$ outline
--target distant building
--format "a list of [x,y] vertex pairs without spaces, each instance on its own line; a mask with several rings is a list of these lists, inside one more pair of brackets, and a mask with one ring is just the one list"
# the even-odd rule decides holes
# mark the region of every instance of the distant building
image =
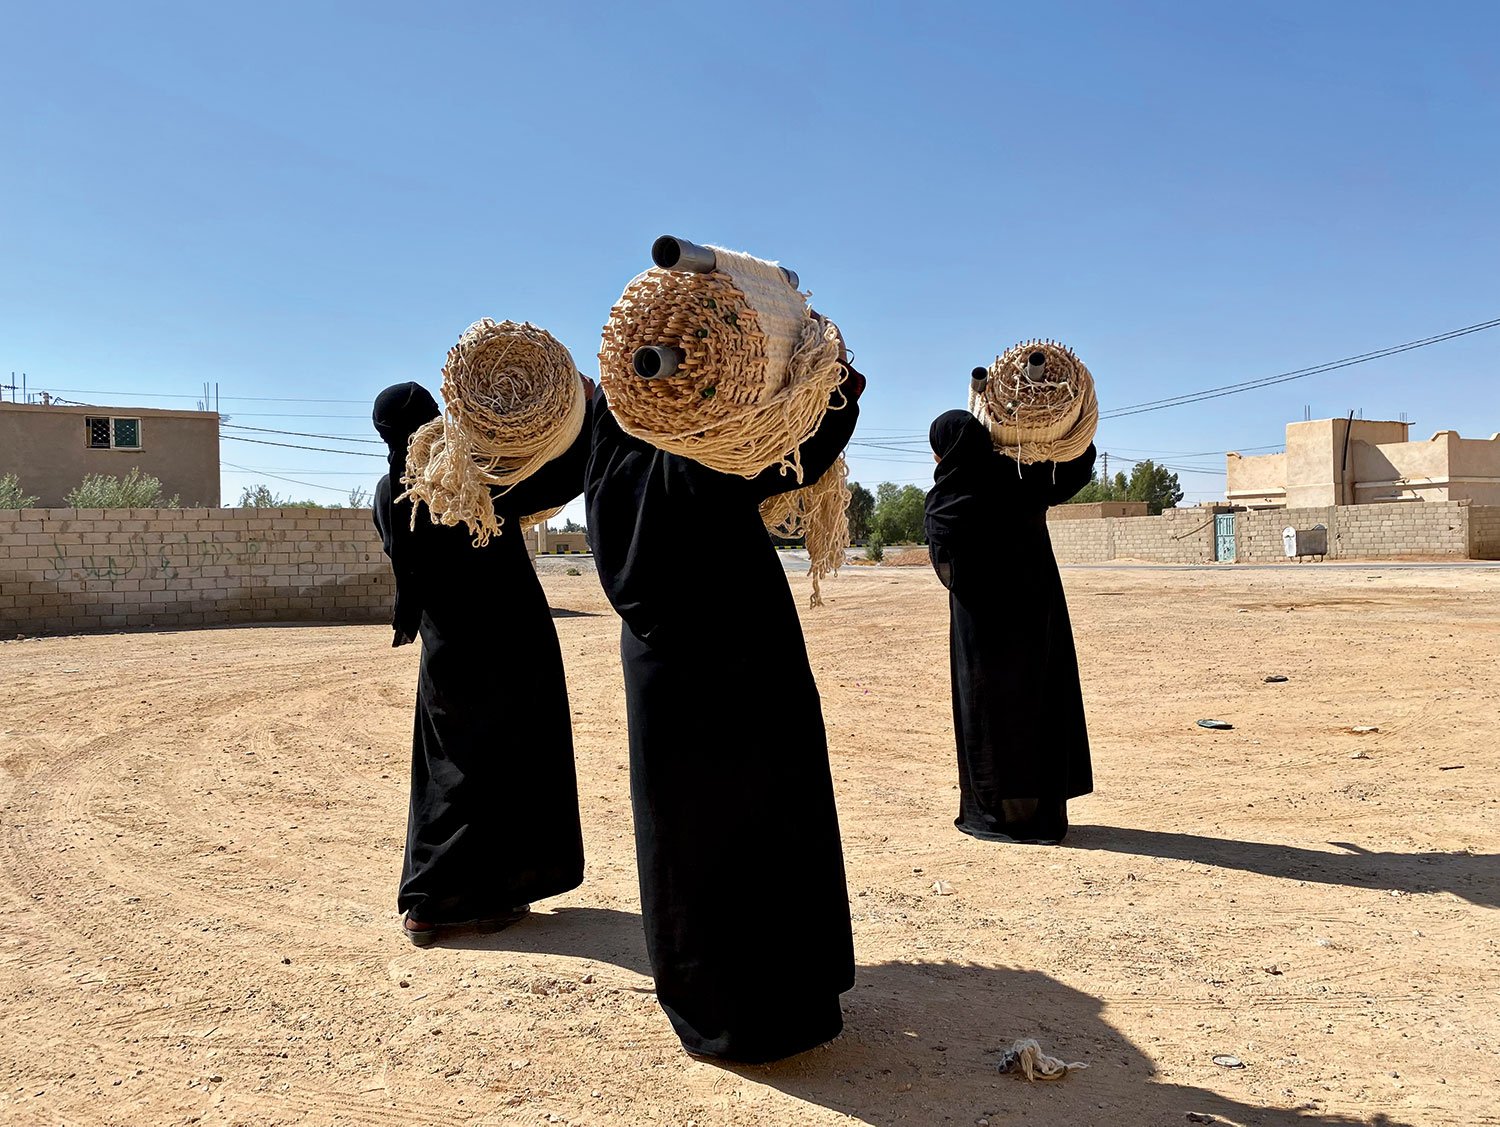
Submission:
[[590,552],[585,533],[581,531],[573,532],[556,531],[544,522],[531,529],[528,534],[533,555],[554,554],[581,554]]
[[1107,501],[1103,502],[1081,502],[1058,505],[1049,509],[1047,515],[1049,520],[1074,519],[1095,519],[1105,517],[1128,517],[1145,516],[1149,514],[1149,504],[1143,501]]
[[89,475],[125,476],[133,469],[160,479],[165,496],[177,495],[182,506],[216,507],[220,504],[219,417],[216,412],[64,405],[0,403],[0,476],[16,474],[24,493],[38,496],[40,507],[65,507],[65,496]]
[[1317,507],[1400,501],[1469,501],[1476,505],[1500,505],[1500,433],[1488,439],[1464,439],[1455,431],[1440,431],[1427,441],[1409,441],[1409,423],[1337,418],[1287,424],[1285,453],[1248,457],[1233,453],[1227,455],[1227,501],[1246,508]]

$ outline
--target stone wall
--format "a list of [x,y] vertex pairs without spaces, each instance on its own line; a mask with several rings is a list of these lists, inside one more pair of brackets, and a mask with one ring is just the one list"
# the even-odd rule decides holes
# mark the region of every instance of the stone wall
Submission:
[[306,621],[387,622],[394,585],[368,510],[214,509],[71,510],[63,509],[0,510],[0,636],[134,628],[173,628],[234,623]]

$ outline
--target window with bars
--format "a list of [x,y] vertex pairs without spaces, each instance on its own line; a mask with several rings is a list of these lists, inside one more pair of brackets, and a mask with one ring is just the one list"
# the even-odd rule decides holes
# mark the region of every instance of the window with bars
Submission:
[[141,447],[139,418],[87,416],[85,420],[87,444],[91,449],[137,449]]

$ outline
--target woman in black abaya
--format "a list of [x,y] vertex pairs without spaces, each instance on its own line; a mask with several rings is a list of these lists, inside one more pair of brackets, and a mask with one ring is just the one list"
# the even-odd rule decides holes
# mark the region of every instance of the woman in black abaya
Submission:
[[[821,706],[788,581],[757,508],[764,499],[799,485],[773,468],[748,481],[658,449],[625,433],[602,400],[597,402],[586,489],[589,535],[604,590],[620,615],[638,868],[647,945],[660,1003],[689,1053],[752,1064],[790,1056],[835,1037],[843,1027],[839,996],[854,984],[852,937],[842,854]],[[863,378],[850,371],[817,432],[800,449],[807,483],[831,467],[852,434]]]
[[569,706],[558,638],[519,525],[519,517],[562,505],[580,493],[589,446],[587,422],[572,447],[524,481],[494,495],[495,510],[506,521],[501,533],[479,549],[466,526],[437,526],[422,509],[411,528],[411,501],[398,501],[410,436],[440,412],[432,396],[415,382],[387,388],[375,401],[373,424],[388,445],[390,472],[377,486],[373,513],[396,579],[393,646],[423,639],[413,741],[408,834],[398,904],[409,940],[424,947],[458,926],[495,930],[524,917],[531,901],[575,889],[582,881],[583,861]]
[[1057,843],[1067,832],[1067,800],[1092,790],[1091,764],[1077,660],[1063,588],[1046,526],[1046,510],[1071,498],[1091,479],[1095,457],[1093,445],[1075,461],[1023,465],[995,450],[987,429],[968,410],[947,412],[932,423],[929,439],[938,462],[933,489],[927,494],[925,525],[933,567],[950,594],[950,657],[960,788],[960,811],[955,823],[961,831],[985,840]]

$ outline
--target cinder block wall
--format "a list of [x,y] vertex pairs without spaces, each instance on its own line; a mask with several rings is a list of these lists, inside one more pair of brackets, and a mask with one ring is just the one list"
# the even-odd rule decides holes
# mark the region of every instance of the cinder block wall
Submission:
[[1470,506],[1469,514],[1470,557],[1476,559],[1500,559],[1500,506]]
[[1333,557],[1338,551],[1336,528],[1335,507],[1302,507],[1240,512],[1235,514],[1236,562],[1270,563],[1286,560],[1283,532],[1287,526],[1308,530],[1320,524],[1329,529],[1329,557]]
[[[1370,559],[1429,558],[1500,559],[1500,507],[1471,506],[1466,502],[1408,502],[1336,507],[1302,507],[1235,513],[1236,561],[1248,563],[1284,562],[1283,533],[1287,526],[1305,529],[1321,524],[1329,529],[1329,558]],[[1049,532],[1060,563],[1096,563],[1117,559],[1179,564],[1205,563],[1215,560],[1214,514],[1198,508],[1166,510],[1161,516],[1090,519],[1049,519]]]
[[1114,559],[1113,518],[1067,518],[1051,519],[1049,513],[1048,530],[1056,558],[1062,563],[1096,563]]
[[1407,502],[1336,507],[1298,508],[1237,513],[1236,518],[1236,552],[1238,562],[1272,562],[1286,559],[1281,535],[1285,527],[1305,529],[1320,523],[1330,529],[1328,558],[1380,559],[1436,557],[1469,558],[1471,553],[1471,515],[1476,511],[1464,502]]
[[1157,517],[1118,518],[1114,520],[1115,558],[1177,564],[1200,564],[1215,560],[1215,515],[1211,510],[1193,509],[1169,509]]
[[146,509],[116,510],[30,509],[0,511],[0,636],[148,627],[170,628],[234,623],[312,621],[387,622],[394,584],[368,509]]
[[1094,563],[1123,559],[1170,563],[1204,563],[1214,560],[1214,517],[1208,510],[1168,510],[1158,517],[1139,516],[1129,517],[1083,518],[1049,515],[1048,530],[1059,563]]

